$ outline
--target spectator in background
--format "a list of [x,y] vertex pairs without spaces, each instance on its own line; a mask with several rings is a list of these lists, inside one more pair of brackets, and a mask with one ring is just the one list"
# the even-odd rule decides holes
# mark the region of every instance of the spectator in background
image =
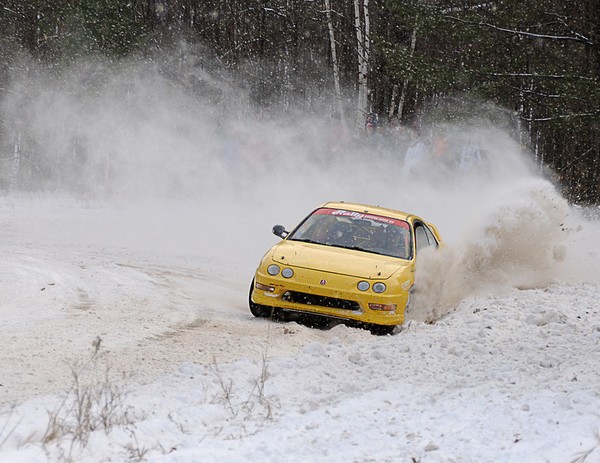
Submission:
[[378,129],[378,117],[376,113],[370,112],[372,113],[367,114],[365,122],[365,128],[367,136],[370,136],[375,135]]

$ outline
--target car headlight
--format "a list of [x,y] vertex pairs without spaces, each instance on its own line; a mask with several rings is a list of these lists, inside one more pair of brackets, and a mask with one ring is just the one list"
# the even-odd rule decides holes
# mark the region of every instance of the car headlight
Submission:
[[284,268],[281,273],[284,278],[290,278],[292,277],[294,273],[292,269],[290,268]]
[[268,266],[267,271],[270,274],[268,275],[274,276],[278,274],[280,270],[280,268],[278,265],[272,264]]
[[378,282],[379,283],[375,283],[372,288],[375,293],[382,293],[386,291],[386,286],[384,283]]
[[362,291],[366,291],[370,288],[370,284],[366,281],[360,281],[357,285],[358,290]]

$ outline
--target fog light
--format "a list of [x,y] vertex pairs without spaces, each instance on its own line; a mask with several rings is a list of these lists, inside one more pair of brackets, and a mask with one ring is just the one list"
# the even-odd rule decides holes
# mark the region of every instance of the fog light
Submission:
[[255,285],[256,289],[269,292],[274,292],[275,288],[273,286],[267,285],[262,284],[258,282],[256,282]]
[[395,304],[387,304],[369,303],[369,307],[371,310],[384,311],[392,311],[396,310],[397,305]]

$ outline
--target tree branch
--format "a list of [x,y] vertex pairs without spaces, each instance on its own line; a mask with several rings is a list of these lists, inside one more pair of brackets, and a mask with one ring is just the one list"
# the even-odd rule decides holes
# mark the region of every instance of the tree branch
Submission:
[[583,113],[568,114],[553,116],[539,118],[531,117],[531,118],[520,116],[521,119],[527,122],[544,122],[556,120],[562,120],[574,118],[585,117],[595,117],[599,115],[600,111],[595,111],[591,112]]
[[511,77],[528,78],[551,79],[572,79],[581,80],[593,82],[597,80],[594,78],[574,75],[558,74],[546,74],[524,73],[491,73],[477,72],[478,74],[487,76],[498,77]]
[[485,28],[492,29],[497,31],[534,39],[558,40],[563,41],[573,41],[583,43],[587,45],[595,45],[595,43],[588,38],[580,34],[576,33],[572,36],[562,36],[543,34],[539,34],[500,27],[489,23],[468,21],[454,16],[446,16],[446,18],[463,23],[468,25],[477,26],[481,28]]

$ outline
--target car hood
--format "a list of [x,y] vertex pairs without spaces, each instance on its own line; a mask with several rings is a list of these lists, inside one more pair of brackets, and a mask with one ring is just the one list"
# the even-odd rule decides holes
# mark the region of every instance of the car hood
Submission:
[[359,251],[295,241],[283,241],[271,249],[271,259],[283,265],[310,269],[368,279],[386,279],[399,270],[410,266],[411,262],[396,258]]

